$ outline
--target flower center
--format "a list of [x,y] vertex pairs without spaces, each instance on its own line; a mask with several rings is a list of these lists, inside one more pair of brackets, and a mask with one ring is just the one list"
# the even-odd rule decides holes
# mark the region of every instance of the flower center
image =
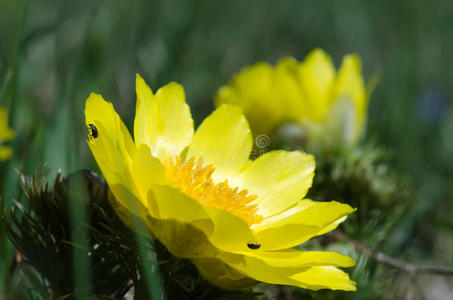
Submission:
[[204,165],[201,158],[197,160],[193,157],[183,162],[178,155],[165,161],[165,172],[172,185],[180,189],[183,193],[205,205],[213,206],[226,211],[243,219],[249,226],[260,223],[263,218],[261,215],[257,214],[258,208],[257,204],[251,203],[258,197],[255,195],[248,195],[248,189],[243,189],[239,191],[238,187],[233,188],[229,186],[228,179],[220,183],[215,183],[212,179],[212,175],[215,169],[213,165]]

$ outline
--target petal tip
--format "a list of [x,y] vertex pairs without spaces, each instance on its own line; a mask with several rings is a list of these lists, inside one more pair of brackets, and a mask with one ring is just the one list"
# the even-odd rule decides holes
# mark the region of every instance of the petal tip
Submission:
[[185,92],[184,87],[180,84],[176,82],[172,81],[158,89],[156,93],[156,96],[162,95],[163,96],[175,96],[179,99],[182,99],[185,103]]
[[352,54],[348,54],[343,57],[342,66],[347,66],[360,73],[361,71],[362,66],[361,59],[359,55],[355,53],[350,53]]
[[344,267],[354,267],[356,265],[356,261],[352,258],[348,256],[344,256],[346,257],[346,259]]
[[[243,116],[243,112],[241,107],[240,106],[235,104],[223,103],[215,110],[215,112],[220,113],[220,112],[234,115],[235,114],[239,114]],[[245,117],[244,118],[245,120]]]
[[105,101],[102,96],[103,95],[98,94],[94,92],[91,92],[89,96],[86,101],[86,103],[97,101],[101,100],[101,99]]
[[87,120],[89,116],[90,118],[95,114],[98,112],[99,108],[103,106],[104,105],[112,105],[111,103],[105,100],[102,96],[102,95],[92,92],[86,100],[85,105],[85,115]]
[[136,74],[136,87],[137,101],[141,101],[143,99],[141,98],[146,98],[146,95],[149,93],[153,94],[152,90],[151,89],[144,79],[137,73]]

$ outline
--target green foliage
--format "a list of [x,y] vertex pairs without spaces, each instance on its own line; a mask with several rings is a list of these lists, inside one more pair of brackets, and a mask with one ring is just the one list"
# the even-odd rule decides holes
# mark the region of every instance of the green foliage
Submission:
[[87,199],[83,199],[88,209],[89,223],[85,224],[89,230],[90,236],[90,249],[82,249],[85,255],[92,257],[92,272],[94,280],[93,291],[95,295],[115,299],[124,295],[130,288],[133,282],[138,282],[137,274],[138,262],[136,253],[134,236],[130,230],[121,223],[108,202],[108,191],[105,184],[93,173],[87,170],[82,170],[66,178],[58,174],[52,186],[48,186],[43,175],[36,171],[31,179],[20,173],[20,178],[23,190],[27,200],[25,204],[15,201],[11,211],[11,219],[7,224],[8,233],[17,250],[17,256],[20,261],[21,270],[26,274],[33,272],[31,267],[38,271],[40,282],[33,282],[33,286],[39,287],[42,298],[65,298],[75,293],[73,273],[73,251],[81,246],[71,242],[71,233],[68,186],[77,178],[82,178],[84,182],[83,188],[87,190]]
[[[341,226],[341,230],[345,232],[348,236],[369,246],[374,249],[392,250],[388,243],[389,237],[406,216],[405,215],[413,201],[413,186],[409,180],[397,175],[389,166],[389,156],[385,151],[370,144],[367,144],[348,151],[342,151],[335,153],[320,153],[316,155],[317,164],[316,175],[308,196],[317,201],[329,201],[334,200],[349,204],[358,209]],[[313,299],[383,299],[390,296],[394,291],[388,290],[399,273],[377,263],[359,252],[350,243],[336,242],[335,233],[321,238],[325,249],[350,255],[356,259],[357,264],[352,270],[351,278],[357,282],[358,291],[354,294],[325,292],[316,295]],[[399,247],[403,245],[404,241],[400,241]]]
[[313,185],[309,192],[309,198],[319,201],[329,201],[334,200],[349,204],[358,210],[349,217],[348,221],[343,226],[348,234],[363,241],[376,244],[384,240],[409,207],[413,199],[412,188],[408,179],[400,178],[389,166],[388,156],[383,150],[370,145],[364,145],[349,151],[345,151],[334,154],[330,153],[320,153],[316,155],[317,164],[316,173]]

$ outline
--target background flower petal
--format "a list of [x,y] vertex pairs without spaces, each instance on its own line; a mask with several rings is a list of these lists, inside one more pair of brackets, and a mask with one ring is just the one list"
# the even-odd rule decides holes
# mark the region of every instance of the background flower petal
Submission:
[[299,64],[298,71],[298,78],[303,90],[303,95],[300,101],[304,103],[306,107],[305,109],[306,113],[300,112],[304,117],[312,121],[321,121],[325,112],[330,104],[331,89],[335,76],[335,68],[329,55],[320,49],[315,49],[307,55],[304,61]]
[[356,114],[355,121],[354,132],[355,140],[357,140],[361,133],[362,133],[366,118],[367,102],[367,93],[362,75],[361,62],[359,55],[346,55],[343,59],[342,64],[338,72],[332,91],[332,98],[334,101],[343,100],[348,100],[352,102],[355,108],[354,110]]

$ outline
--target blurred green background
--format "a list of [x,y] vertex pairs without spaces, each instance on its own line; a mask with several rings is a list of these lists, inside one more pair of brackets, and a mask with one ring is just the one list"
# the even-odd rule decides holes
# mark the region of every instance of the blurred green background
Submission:
[[[12,168],[18,168],[29,174],[43,162],[48,162],[53,176],[60,168],[64,175],[83,167],[98,169],[85,142],[84,103],[90,92],[100,93],[113,104],[130,129],[135,111],[135,73],[141,74],[154,90],[173,80],[183,85],[197,124],[213,110],[213,97],[217,89],[244,66],[263,60],[274,63],[283,56],[291,55],[300,60],[313,48],[319,47],[330,53],[337,67],[346,53],[356,52],[361,56],[365,78],[378,74],[382,77],[371,97],[367,130],[365,139],[385,148],[390,154],[391,166],[403,177],[411,178],[416,188],[410,208],[393,235],[396,245],[405,245],[404,249],[395,246],[394,253],[406,261],[453,266],[453,2],[446,0],[363,1],[359,0],[327,1],[292,0],[282,1],[207,0],[167,1],[118,1],[0,0],[0,104],[10,110],[10,124],[17,134],[13,143],[15,155],[1,167],[3,202],[20,197],[17,177]],[[439,290],[453,293],[453,281],[440,277],[420,277],[417,283],[420,293],[430,299]]]

